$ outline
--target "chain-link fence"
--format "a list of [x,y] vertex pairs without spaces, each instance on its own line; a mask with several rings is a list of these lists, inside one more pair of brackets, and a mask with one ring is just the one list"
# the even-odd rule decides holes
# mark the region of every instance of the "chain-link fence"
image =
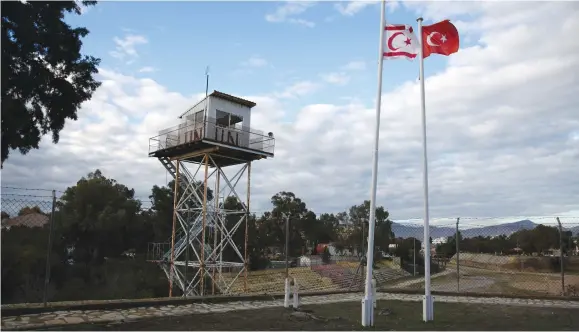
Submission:
[[2,303],[6,297],[4,293],[9,294],[10,302],[45,302],[54,295],[54,287],[50,284],[51,262],[54,257],[51,257],[53,237],[54,211],[56,199],[55,191],[51,192],[38,192],[34,194],[2,194],[1,201],[2,255]]
[[[525,221],[500,225],[487,226],[479,224],[463,222],[447,226],[431,227],[431,234],[435,234],[431,240],[431,255],[433,267],[431,274],[431,290],[435,292],[494,294],[509,296],[579,296],[579,223],[557,222],[553,218],[536,223]],[[418,266],[417,278],[382,286],[388,289],[424,289],[423,268]],[[406,255],[403,269],[410,272],[417,267],[412,265],[410,255]],[[423,250],[416,252],[422,262]]]
[[[431,285],[434,292],[465,294],[491,294],[507,296],[579,296],[579,223],[563,222],[560,228],[554,219],[537,218],[537,222],[526,221],[494,225],[488,225],[464,222],[460,224],[432,226],[430,231]],[[287,267],[282,255],[271,259],[266,268],[256,271],[249,271],[246,277],[240,276],[226,292],[233,294],[271,294],[283,292],[286,275],[297,282],[301,291],[307,292],[326,291],[363,291],[366,269],[365,259],[361,253],[343,248],[339,243],[332,243],[324,246],[328,251],[318,255],[307,254],[288,258]],[[413,291],[419,293],[424,290],[424,247],[422,225],[405,223],[404,236],[395,237],[387,248],[377,248],[372,275],[379,289],[386,291]],[[236,277],[238,273],[231,273],[230,279]]]
[[[123,205],[123,212],[107,210],[106,218],[85,220],[78,217],[80,210],[86,216],[91,216],[92,202],[82,203],[69,212],[59,198],[58,191],[54,194],[50,191],[26,191],[22,193],[7,193],[3,191],[1,197],[2,221],[2,303],[8,303],[164,297],[168,295],[168,281],[167,264],[147,256],[147,246],[153,238],[168,239],[171,231],[171,212],[159,217],[160,212],[139,205],[130,215],[130,205]],[[445,225],[431,226],[431,283],[433,292],[499,294],[507,296],[579,296],[579,224],[561,218],[561,225],[553,218],[490,225],[473,219]],[[205,294],[283,294],[286,276],[298,283],[300,292],[348,291],[363,291],[366,270],[364,237],[364,230],[358,235],[356,225],[340,225],[334,241],[302,241],[303,247],[291,249],[286,261],[284,235],[248,233],[249,253],[246,272],[242,264],[237,266],[206,267]],[[392,291],[413,291],[419,293],[424,289],[424,245],[422,224],[405,222],[391,225],[394,237],[376,246],[373,273],[378,289]],[[198,260],[191,252],[187,264],[190,268],[181,271],[181,276],[191,281],[199,270]],[[339,239],[352,232],[358,244],[341,243]],[[165,256],[172,246],[168,240],[156,256]],[[241,235],[232,234],[232,238],[243,239],[246,230],[241,226]],[[303,230],[294,230],[294,234],[305,234]],[[259,242],[270,241],[260,247]],[[183,295],[174,291],[173,296]]]

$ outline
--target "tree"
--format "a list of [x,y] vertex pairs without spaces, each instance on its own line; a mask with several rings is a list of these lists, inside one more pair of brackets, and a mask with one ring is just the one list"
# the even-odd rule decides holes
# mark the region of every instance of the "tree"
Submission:
[[[44,278],[46,259],[46,252],[48,236],[48,227],[36,227],[32,228],[24,226],[16,226],[9,229],[3,229],[1,245],[2,253],[2,266],[1,273],[2,277],[1,290],[1,298],[3,303],[34,302],[38,302],[42,301],[42,293]],[[58,254],[53,252],[51,259],[54,265],[58,264],[59,260]],[[53,266],[53,271],[58,270]]]
[[420,254],[421,246],[422,245],[421,241],[415,238],[411,237],[412,238],[404,238],[406,239],[398,238],[395,241],[397,245],[395,251],[395,255],[400,258],[404,261],[413,261],[415,257],[418,261],[422,262],[422,255]]
[[[447,237],[447,241],[444,243],[438,244],[436,247],[436,253],[445,257],[449,258],[456,254],[456,234],[451,236]],[[460,231],[458,232],[459,244],[460,244],[463,239],[461,232]]]
[[[367,243],[367,238],[370,215],[370,201],[366,200],[361,204],[350,207],[348,215],[348,220],[353,223],[355,230],[352,234],[349,242],[357,243],[365,250]],[[376,208],[375,216],[376,220],[375,229],[375,235],[374,242],[376,246],[383,250],[388,250],[388,246],[394,237],[392,230],[392,223],[389,219],[389,212],[380,206]]]
[[307,209],[306,204],[292,192],[279,192],[271,198],[273,208],[267,220],[270,225],[270,229],[272,237],[269,242],[269,246],[279,245],[283,247],[285,243],[285,224],[286,218],[289,218],[290,224],[290,229],[289,252],[290,256],[295,256],[300,255],[307,245],[308,234],[315,229],[317,220],[315,214]]
[[[1,83],[2,135],[1,165],[7,159],[10,150],[19,149],[22,154],[26,154],[31,148],[38,149],[41,136],[51,132],[53,143],[58,143],[60,131],[63,129],[66,119],[77,120],[77,111],[82,103],[90,99],[93,93],[100,85],[93,77],[101,60],[94,57],[81,55],[82,39],[90,32],[84,27],[72,28],[63,21],[65,13],[81,14],[79,5],[74,1],[1,1],[2,19],[2,79]],[[82,1],[83,5],[88,6],[96,5],[96,1]]]
[[139,215],[141,206],[139,201],[134,198],[134,190],[105,177],[100,171],[98,170],[80,179],[75,186],[67,188],[57,205],[59,211],[58,218],[63,235],[64,245],[75,248],[73,254],[74,261],[89,264],[101,264],[105,257],[118,257],[126,250],[140,246],[146,245],[146,240],[134,235],[144,228]]
[[334,214],[329,214],[325,213],[320,215],[317,221],[313,226],[308,234],[308,239],[309,243],[315,246],[319,243],[327,243],[335,241],[337,239],[337,235],[336,231],[339,221]]
[[[154,185],[149,196],[152,205],[146,216],[153,232],[153,237],[152,241],[157,242],[163,242],[168,241],[172,234],[172,228],[175,180],[171,180],[167,185],[161,187]],[[198,197],[203,197],[204,191],[204,187],[202,181],[196,181],[195,186]],[[198,207],[199,205],[197,201],[192,197],[185,202],[189,207]],[[210,204],[213,199],[213,190],[208,187],[207,194],[207,204]],[[181,195],[187,184],[185,176],[181,176],[180,179],[184,180],[178,189]]]
[[43,214],[42,210],[38,206],[34,206],[32,207],[25,207],[20,210],[18,214],[18,216],[20,216],[37,213],[39,214]]

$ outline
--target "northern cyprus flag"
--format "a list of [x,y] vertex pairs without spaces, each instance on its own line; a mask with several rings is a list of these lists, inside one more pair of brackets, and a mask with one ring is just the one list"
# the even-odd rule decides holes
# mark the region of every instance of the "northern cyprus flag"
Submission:
[[385,38],[384,57],[387,59],[392,59],[405,58],[409,60],[412,60],[418,56],[419,52],[419,43],[413,31],[412,26],[406,25],[385,25]]

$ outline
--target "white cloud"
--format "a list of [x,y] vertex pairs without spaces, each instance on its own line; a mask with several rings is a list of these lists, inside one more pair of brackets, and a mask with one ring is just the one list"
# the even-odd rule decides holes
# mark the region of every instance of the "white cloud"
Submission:
[[380,2],[374,1],[349,1],[351,2],[343,3],[339,3],[335,4],[335,8],[343,15],[347,16],[351,16],[354,15],[368,6],[373,5],[375,5]]
[[158,70],[155,68],[150,66],[146,66],[139,69],[140,74],[141,73],[148,73],[155,72]]
[[[334,5],[337,11],[341,14],[345,16],[352,16],[358,13],[363,10],[367,7],[380,5],[382,3],[379,1],[368,1],[359,0],[355,1],[341,2]],[[386,4],[387,12],[392,13],[397,9],[399,5],[399,1],[387,1]]]
[[132,63],[139,55],[136,50],[136,46],[145,44],[149,43],[146,37],[141,35],[132,34],[128,33],[130,34],[126,34],[124,38],[114,37],[115,46],[115,50],[108,52],[113,57],[124,61],[125,59],[128,63]]
[[345,73],[341,72],[332,72],[334,73],[323,74],[322,77],[323,80],[328,83],[338,85],[346,85],[350,80],[350,76]]
[[351,71],[364,70],[366,69],[366,63],[363,61],[352,61],[347,64],[343,66],[342,67],[343,70]]
[[282,5],[277,8],[274,13],[267,14],[265,17],[266,21],[274,23],[288,22],[294,24],[302,25],[310,28],[315,26],[315,22],[295,17],[303,13],[315,4],[315,2],[309,1],[287,1]]
[[[568,219],[579,211],[577,167],[579,163],[579,144],[575,138],[579,129],[579,82],[576,77],[579,70],[579,41],[568,37],[579,28],[576,19],[579,9],[576,3],[550,2],[525,3],[472,2],[463,11],[473,18],[465,22],[479,36],[477,45],[463,48],[449,58],[448,66],[426,79],[426,94],[431,212],[434,220],[450,222],[454,217],[479,216],[498,217],[494,219],[480,219],[481,224],[495,222],[490,220],[515,220],[510,216],[563,215]],[[304,80],[279,91],[244,97],[257,102],[252,118],[252,126],[276,136],[276,155],[274,159],[256,162],[252,168],[252,209],[258,212],[270,208],[269,197],[282,190],[292,191],[317,212],[338,212],[369,197],[374,115],[373,100],[343,102],[338,93],[333,104],[311,104],[295,109],[287,103],[320,89],[320,83]],[[40,150],[34,150],[25,156],[13,151],[4,166],[3,185],[62,189],[97,167],[113,178],[136,189],[138,196],[147,196],[152,184],[164,184],[166,174],[158,161],[148,157],[148,140],[160,129],[177,124],[176,117],[203,95],[184,96],[171,91],[151,79],[141,79],[102,69],[103,83],[91,100],[83,105],[77,122],[67,122],[58,145],[51,144],[50,137],[43,138]],[[393,219],[421,218],[422,213],[421,144],[419,106],[419,87],[416,81],[408,81],[384,93],[380,140],[378,203],[389,209]],[[443,17],[446,9],[454,22],[459,9],[433,2],[415,8],[431,20],[430,12]]]
[[263,67],[267,66],[268,64],[267,60],[259,56],[254,56],[256,55],[252,56],[247,60],[242,63],[243,66],[252,67],[256,68]]
[[294,98],[314,93],[321,88],[321,85],[318,83],[310,81],[301,81],[291,85],[285,89],[280,93],[275,93],[275,96],[279,98]]

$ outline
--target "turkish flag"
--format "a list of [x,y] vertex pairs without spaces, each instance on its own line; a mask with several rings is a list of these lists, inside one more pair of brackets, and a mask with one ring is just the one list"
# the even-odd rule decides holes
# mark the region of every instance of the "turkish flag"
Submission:
[[459,48],[459,35],[455,26],[448,20],[442,21],[431,25],[422,27],[422,36],[423,58],[427,57],[433,53],[447,56],[457,52]]

